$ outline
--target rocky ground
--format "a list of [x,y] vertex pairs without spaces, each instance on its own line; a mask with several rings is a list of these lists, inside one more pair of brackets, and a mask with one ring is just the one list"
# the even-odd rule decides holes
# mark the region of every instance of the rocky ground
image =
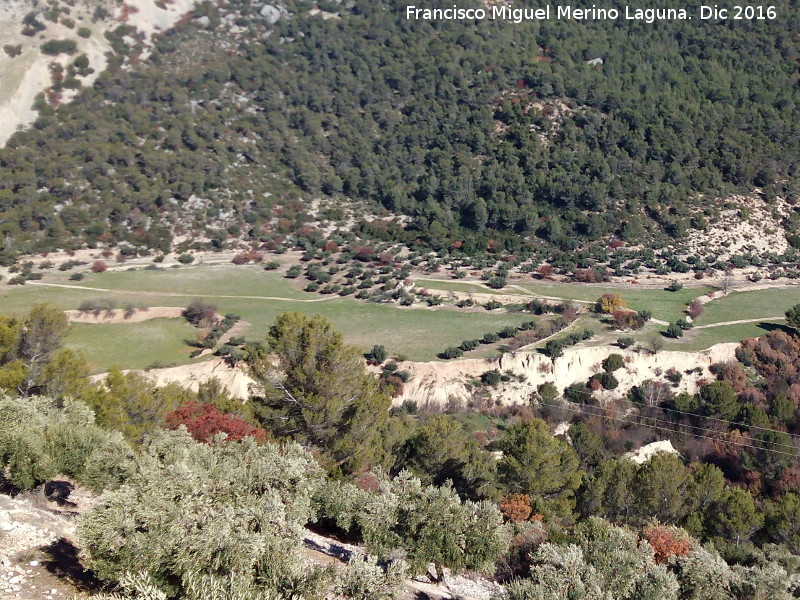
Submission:
[[[87,596],[99,589],[99,582],[80,566],[76,544],[75,518],[97,501],[96,497],[66,481],[54,481],[39,489],[13,497],[0,492],[0,599],[5,600],[64,600]],[[476,575],[455,576],[446,571],[444,581],[437,585],[431,584],[425,576],[413,578],[406,583],[403,600],[489,600],[499,588],[498,584]],[[351,556],[364,553],[363,549],[308,530],[304,543],[304,553],[308,561],[318,564],[343,565]]]
[[0,495],[0,597],[6,600],[56,600],[72,598],[75,594],[92,587],[94,583],[90,575],[80,568],[75,544],[75,519],[79,512],[89,507],[94,500],[92,496],[79,488],[75,489],[68,481],[54,481],[41,489],[16,496]]

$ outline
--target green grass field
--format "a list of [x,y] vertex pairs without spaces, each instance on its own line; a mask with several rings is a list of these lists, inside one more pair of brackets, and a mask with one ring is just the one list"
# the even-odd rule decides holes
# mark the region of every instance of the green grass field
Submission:
[[[382,344],[393,353],[402,354],[413,360],[433,360],[445,347],[531,319],[529,314],[492,313],[485,311],[467,312],[446,308],[402,308],[397,306],[360,302],[350,298],[329,297],[306,293],[294,288],[281,275],[256,267],[223,265],[153,271],[116,272],[90,275],[80,282],[69,282],[63,274],[49,276],[46,281],[72,286],[68,288],[28,284],[24,286],[3,286],[0,295],[0,314],[24,314],[33,303],[49,302],[63,309],[75,309],[85,300],[113,299],[121,306],[128,302],[138,306],[186,306],[193,298],[203,297],[217,304],[220,313],[236,313],[251,324],[244,336],[252,339],[262,339],[275,318],[283,312],[296,311],[311,315],[318,314],[328,317],[345,336],[349,343],[368,349],[374,344]],[[164,364],[182,364],[188,362],[191,349],[183,340],[196,338],[196,331],[178,319],[159,319],[140,323],[124,324],[75,324],[68,339],[69,346],[85,351],[94,371],[101,371],[115,365],[127,368],[142,368],[157,362]],[[477,350],[469,356],[482,356]]]
[[654,318],[670,322],[674,321],[682,316],[687,304],[693,299],[709,292],[715,288],[707,286],[688,288],[675,292],[671,292],[661,289],[654,289],[618,288],[603,286],[588,286],[579,284],[530,282],[517,285],[537,295],[592,302],[605,293],[619,293],[626,302],[628,307],[634,310],[648,310],[652,312]]
[[415,281],[418,287],[434,291],[448,292],[450,291],[470,293],[493,294],[497,295],[509,293],[507,291],[497,290],[472,282],[467,282],[455,280],[451,281],[435,281],[423,279],[416,279]]
[[629,307],[635,310],[650,310],[655,318],[671,322],[680,318],[688,303],[694,298],[707,293],[715,288],[704,286],[684,289],[677,292],[671,292],[661,289],[616,288],[609,286],[600,286],[554,282],[517,282],[511,281],[508,287],[502,290],[495,290],[472,283],[459,281],[430,281],[418,278],[417,283],[420,287],[445,291],[458,291],[476,293],[505,294],[523,294],[527,291],[533,296],[539,296],[590,303],[606,293],[620,293]]
[[684,338],[677,340],[665,338],[664,350],[692,351],[702,350],[719,343],[737,342],[752,337],[759,337],[776,328],[780,328],[784,325],[779,321],[763,321],[742,324],[726,325],[705,329],[691,330],[685,334]]
[[154,319],[134,324],[73,324],[67,340],[67,346],[83,352],[93,372],[103,372],[114,366],[126,369],[143,369],[156,366],[168,366],[190,362],[189,354],[194,349],[186,344],[184,340],[194,340],[197,335],[197,330],[182,319]]
[[786,310],[800,302],[800,287],[790,287],[738,292],[733,292],[706,305],[704,313],[697,319],[697,324],[701,325],[747,319],[783,317]]
[[[79,282],[68,281],[68,273],[48,272],[43,282],[67,287],[47,285],[0,286],[0,314],[24,314],[33,303],[49,302],[63,309],[75,309],[85,300],[112,299],[120,306],[184,306],[199,296],[215,303],[221,313],[235,312],[251,324],[245,334],[248,339],[262,339],[275,318],[285,311],[298,311],[309,315],[320,314],[330,319],[350,343],[365,349],[381,343],[394,354],[402,354],[412,360],[434,360],[443,348],[531,319],[531,315],[457,310],[450,307],[408,308],[307,293],[299,289],[303,281],[291,281],[257,266],[212,265],[155,271],[144,270],[91,274]],[[195,339],[197,332],[180,319],[156,319],[140,323],[122,324],[75,324],[68,338],[68,346],[84,351],[94,371],[103,371],[112,366],[143,368],[156,364],[182,364],[190,362],[188,340]],[[604,293],[620,292],[630,308],[651,310],[655,318],[672,322],[681,316],[688,301],[711,290],[707,286],[673,292],[655,289],[638,289],[558,283],[527,282],[515,284],[532,294],[591,302]],[[800,301],[800,287],[734,293],[708,304],[697,325],[752,318],[772,318],[780,315],[790,306]],[[735,341],[764,334],[771,325],[754,322],[693,331],[681,340],[665,340],[665,349],[700,350],[717,343]],[[492,293],[476,283],[417,281],[422,288]],[[592,343],[614,342],[622,333],[609,331],[601,322],[586,323],[599,334]],[[654,323],[633,336],[641,341],[664,328]],[[466,355],[472,358],[495,354],[495,348],[482,347]],[[511,287],[493,293],[521,293]]]

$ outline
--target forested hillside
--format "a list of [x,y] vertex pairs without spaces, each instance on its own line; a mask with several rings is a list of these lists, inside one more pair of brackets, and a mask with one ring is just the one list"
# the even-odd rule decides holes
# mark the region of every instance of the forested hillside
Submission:
[[[532,238],[563,248],[615,235],[630,243],[681,237],[719,217],[716,198],[760,188],[768,205],[779,197],[795,203],[800,125],[797,73],[800,19],[796,0],[778,3],[776,20],[662,23],[547,21],[517,24],[487,20],[476,23],[407,21],[401,2],[316,3],[322,14],[306,2],[291,2],[273,12],[236,0],[215,5],[205,3],[178,30],[161,37],[149,57],[123,24],[110,36],[118,57],[91,90],[85,90],[74,104],[54,109],[41,102],[42,116],[33,131],[17,134],[0,154],[0,221],[7,254],[88,242],[129,240],[142,246],[163,247],[176,232],[200,231],[220,240],[231,234],[260,239],[276,205],[301,197],[359,198],[413,218],[408,227],[373,233],[408,242],[419,237],[436,248],[473,234],[467,246],[483,247],[492,238],[511,251]],[[784,214],[784,226],[791,231],[796,220]],[[603,65],[587,65],[592,58],[603,58]]]

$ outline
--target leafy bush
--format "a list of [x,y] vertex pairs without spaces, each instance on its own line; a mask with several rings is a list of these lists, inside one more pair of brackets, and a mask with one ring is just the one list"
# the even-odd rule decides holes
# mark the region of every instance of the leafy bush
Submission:
[[228,440],[239,441],[246,437],[250,437],[262,442],[266,439],[266,431],[251,425],[237,415],[221,413],[214,405],[195,402],[187,402],[165,416],[165,423],[168,429],[176,429],[183,425],[192,437],[199,442],[209,443],[215,435],[222,433],[226,434]]
[[618,387],[619,383],[615,376],[609,372],[604,372],[593,375],[590,379],[590,383],[593,380],[598,382],[604,390],[613,390]]
[[463,356],[463,352],[460,348],[451,346],[447,348],[439,354],[439,357],[445,359],[452,359],[459,358]]
[[383,363],[388,357],[388,352],[384,345],[374,345],[370,351],[366,354],[366,358],[371,361],[377,364]]
[[49,40],[41,45],[40,49],[45,55],[54,56],[61,54],[74,54],[77,50],[77,43],[73,40]]
[[618,346],[623,349],[627,349],[635,344],[634,338],[627,336],[618,338],[617,343]]
[[496,370],[487,371],[481,375],[481,381],[484,385],[493,386],[497,385],[501,381],[502,377],[500,371]]
[[60,474],[74,479],[99,491],[105,487],[119,482],[118,478],[126,469],[125,465],[130,449],[120,434],[106,431],[96,425],[93,412],[82,402],[69,400],[60,405],[54,400],[42,397],[32,398],[18,398],[0,397],[0,464],[8,468],[11,482],[19,489],[30,489]]
[[477,348],[480,344],[480,340],[473,339],[471,340],[465,340],[460,344],[459,348],[465,352],[473,350]]
[[513,326],[506,326],[501,329],[498,333],[500,337],[505,339],[510,338],[515,336],[517,332],[517,328]]
[[665,291],[676,292],[682,290],[684,286],[683,285],[682,283],[676,280],[673,280],[665,289],[667,290]]
[[668,337],[674,338],[676,339],[682,337],[684,333],[684,329],[677,323],[673,323],[668,326],[664,334]]
[[625,361],[623,356],[619,354],[613,353],[604,359],[601,364],[603,368],[606,372],[611,373],[625,366]]
[[194,325],[198,325],[202,322],[211,322],[215,317],[217,309],[216,305],[210,302],[200,299],[194,299],[182,312],[182,316],[190,323]]
[[299,552],[303,525],[312,518],[311,497],[322,482],[322,472],[309,453],[297,445],[257,444],[251,437],[238,442],[200,444],[184,430],[157,433],[134,458],[135,468],[124,486],[106,495],[103,502],[81,517],[78,532],[87,565],[104,581],[119,582],[128,573],[144,573],[166,596],[195,600],[267,597],[287,599],[295,593],[303,597],[321,597],[326,578],[323,570],[305,567]]
[[22,48],[21,44],[19,45],[13,45],[7,44],[2,47],[4,51],[10,58],[14,58],[22,53]]
[[490,277],[487,281],[488,286],[494,289],[500,289],[506,286],[507,281],[505,276],[495,275]]

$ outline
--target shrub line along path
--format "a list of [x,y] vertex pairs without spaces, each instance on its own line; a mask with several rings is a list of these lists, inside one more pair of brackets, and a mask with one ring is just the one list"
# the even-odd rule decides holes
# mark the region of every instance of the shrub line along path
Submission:
[[[114,293],[175,297],[192,297],[198,294],[171,292],[130,290],[102,288],[96,287],[40,282],[30,281],[25,284],[29,285]],[[210,298],[247,299],[282,301],[308,303],[316,303],[334,300],[338,296],[333,296],[321,298],[303,299],[290,298],[275,296],[202,294],[203,297]],[[696,326],[692,329],[705,329],[764,321],[780,321],[786,319],[782,316],[735,320]],[[510,285],[509,287],[522,291],[526,296],[591,305],[595,302],[560,297],[539,295],[516,285]],[[659,319],[651,318],[652,322],[664,326],[670,323]],[[440,280],[428,279],[432,281],[446,282],[450,280]],[[475,283],[489,289],[484,284]]]
[[53,287],[110,293],[116,293],[142,295],[172,297],[190,297],[201,296],[205,298],[250,299],[284,301],[308,303],[314,303],[323,302],[336,299],[338,296],[308,299],[299,299],[273,296],[239,295],[199,294],[172,292],[150,291],[115,289],[102,288],[85,286],[38,282],[28,281],[25,285],[36,285],[48,287]]
[[[748,319],[733,320],[694,326],[693,329],[700,330],[742,324],[754,323],[764,321],[782,321],[786,318],[782,316],[773,316],[771,317],[763,317]],[[567,302],[572,302],[577,304],[592,305],[596,303],[592,301],[538,294],[521,286],[514,284],[509,284],[506,288],[511,288],[522,292],[523,296],[528,297]],[[649,320],[657,325],[668,326],[670,322],[655,318]],[[430,281],[444,283],[452,282],[452,280],[444,279],[426,279],[418,281]],[[469,282],[472,284],[493,291],[489,286],[481,282]],[[705,304],[712,302],[717,298],[712,298],[705,300]],[[731,290],[734,293],[740,290]]]

